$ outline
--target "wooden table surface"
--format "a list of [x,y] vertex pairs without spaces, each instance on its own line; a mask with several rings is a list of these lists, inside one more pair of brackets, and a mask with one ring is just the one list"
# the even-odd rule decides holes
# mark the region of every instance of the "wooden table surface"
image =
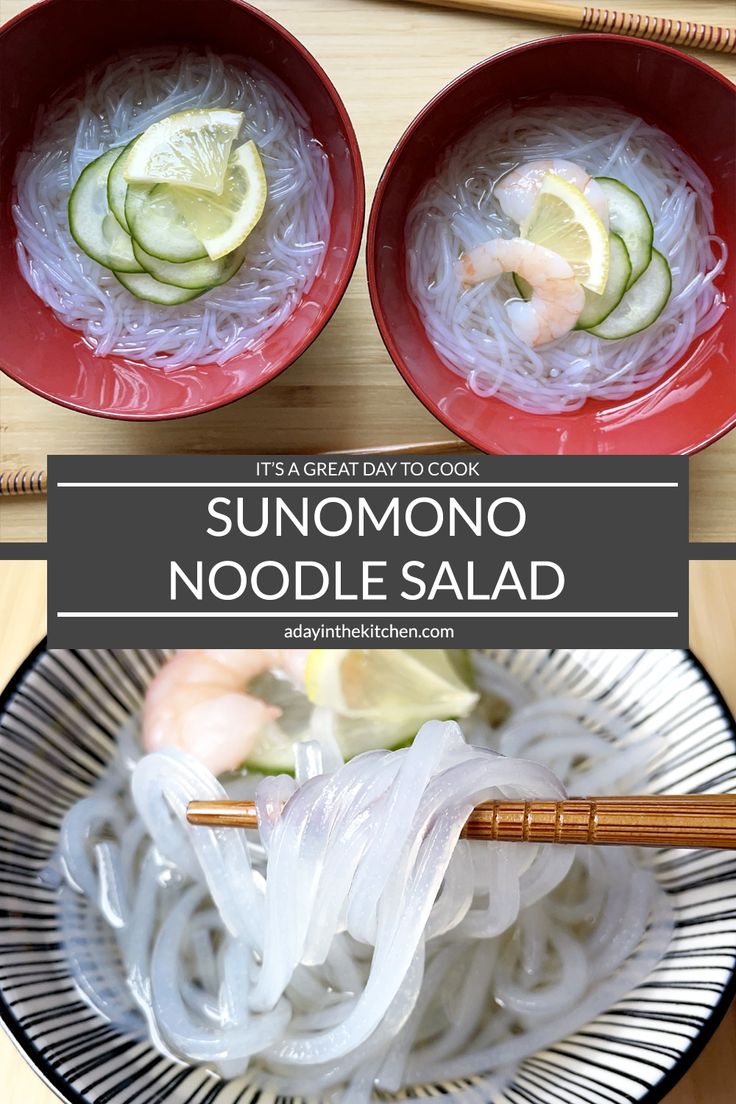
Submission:
[[[372,318],[361,260],[349,290],[331,325],[296,365],[261,391],[219,411],[166,424],[117,423],[69,412],[33,395],[3,376],[0,385],[0,468],[42,468],[49,453],[299,453],[454,440],[406,388],[386,353]],[[508,46],[556,32],[551,26],[385,0],[260,0],[261,6],[296,34],[322,63],[339,90],[354,121],[364,158],[369,199],[394,143],[420,108],[448,81],[473,64]],[[695,540],[736,540],[736,432],[691,460],[691,538]],[[733,4],[726,0],[631,0],[629,6],[649,13],[719,23],[733,22]],[[45,504],[43,500],[1,503],[3,541],[45,540]],[[736,77],[736,58],[696,51],[701,58],[731,77]],[[0,0],[0,21],[29,6],[31,0]]]
[[[732,710],[736,712],[736,562],[721,563],[712,561],[691,564],[691,645],[719,685]],[[32,647],[45,634],[45,563],[0,562],[0,688]],[[666,1098],[664,1104],[731,1104],[736,1083],[736,1010],[734,1006],[689,1073]],[[3,1104],[53,1104],[55,1097],[33,1073],[0,1031],[0,1080]]]

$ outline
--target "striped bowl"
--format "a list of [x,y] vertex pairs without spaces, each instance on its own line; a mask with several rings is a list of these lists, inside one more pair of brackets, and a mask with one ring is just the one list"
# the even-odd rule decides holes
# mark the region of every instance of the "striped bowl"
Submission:
[[[71,978],[59,929],[57,892],[38,878],[55,847],[63,812],[92,786],[109,760],[121,723],[139,706],[146,686],[166,655],[158,651],[49,651],[41,644],[21,667],[0,701],[0,1018],[21,1052],[63,1100],[77,1104],[286,1104],[263,1079],[222,1082],[203,1069],[174,1064],[141,1040],[106,1022],[85,1003]],[[655,856],[659,880],[673,901],[677,929],[666,958],[645,982],[594,1022],[523,1063],[511,1084],[502,1089],[485,1078],[413,1088],[400,1098],[445,1097],[464,1104],[653,1104],[669,1091],[710,1037],[736,991],[736,859],[730,853],[663,851]],[[689,652],[555,650],[549,653],[506,651],[493,654],[518,675],[532,669],[554,690],[603,701],[643,736],[657,729],[667,737],[667,749],[651,781],[652,792],[726,792],[736,790],[736,730],[725,703],[699,663]]]

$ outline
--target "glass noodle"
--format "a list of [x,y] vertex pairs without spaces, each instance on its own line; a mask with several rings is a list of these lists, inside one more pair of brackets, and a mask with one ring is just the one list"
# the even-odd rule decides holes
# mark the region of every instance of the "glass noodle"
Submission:
[[[579,409],[589,397],[619,401],[654,384],[677,362],[695,338],[709,331],[726,307],[713,281],[726,263],[726,244],[715,235],[710,183],[695,163],[666,133],[610,104],[550,104],[497,110],[451,149],[415,204],[407,223],[408,284],[426,331],[440,358],[480,396],[496,395],[513,406],[540,414]],[[519,227],[504,215],[492,192],[503,174],[528,161],[558,157],[572,161],[596,176],[610,176],[638,193],[654,223],[654,246],[666,257],[672,271],[672,294],[661,315],[649,328],[622,340],[605,340],[577,330],[533,350],[513,334],[504,303],[519,296],[510,274],[463,290],[454,267],[461,254],[495,237],[517,237]]]
[[[194,365],[221,364],[246,350],[256,348],[288,318],[321,271],[328,246],[333,189],[327,155],[309,130],[309,119],[283,83],[255,62],[171,49],[148,50],[111,61],[87,75],[84,86],[69,90],[40,112],[31,149],[20,156],[16,174],[17,259],[27,282],[64,324],[81,332],[98,355],[114,354],[170,371]],[[174,113],[202,107],[242,109],[246,118],[237,145],[252,138],[259,148],[270,191],[263,217],[249,238],[244,265],[229,282],[188,303],[172,308],[136,299],[107,271],[80,251],[69,231],[67,208],[70,191],[84,168],[109,148],[124,146],[154,123]]]
[[[197,761],[175,750],[141,757],[131,732],[123,733],[118,759],[93,793],[70,809],[62,829],[60,905],[65,946],[78,986],[99,1013],[173,1056],[254,1088],[366,1104],[374,1092],[486,1074],[502,1084],[522,1059],[591,1021],[645,979],[663,957],[673,933],[668,898],[639,854],[624,848],[594,849],[458,841],[462,826],[474,804],[493,798],[561,797],[566,792],[641,791],[661,748],[657,735],[633,740],[627,725],[598,704],[551,695],[512,675],[486,655],[475,654],[480,703],[461,729],[451,721],[426,723],[409,749],[369,752],[343,764],[326,711],[316,710],[313,728],[321,737],[295,746],[296,776],[226,776],[218,781]],[[184,816],[189,799],[256,799],[261,832],[190,827]]]

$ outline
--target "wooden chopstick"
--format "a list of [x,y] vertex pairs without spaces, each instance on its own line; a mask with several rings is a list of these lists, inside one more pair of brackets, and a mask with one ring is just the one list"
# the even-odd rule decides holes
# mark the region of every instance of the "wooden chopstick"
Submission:
[[[496,801],[479,805],[472,813],[462,833],[464,838],[488,841],[642,846],[652,847],[736,849],[736,794],[572,798],[559,802],[545,800],[519,801]],[[254,802],[194,801],[188,805],[187,818],[191,824],[214,827],[258,828]]]
[[15,497],[45,494],[47,487],[45,470],[11,470],[9,471],[0,471],[0,496],[10,496]]
[[562,3],[558,4],[552,0],[408,0],[412,2],[479,12],[507,17],[571,27],[589,32],[613,33],[694,48],[727,53],[736,53],[736,29],[700,23],[640,14],[632,12]]
[[472,453],[477,452],[474,448],[458,438],[449,440],[432,441],[374,446],[367,448],[343,449],[317,454],[322,455],[351,456],[398,455],[404,454],[411,455],[430,455]]

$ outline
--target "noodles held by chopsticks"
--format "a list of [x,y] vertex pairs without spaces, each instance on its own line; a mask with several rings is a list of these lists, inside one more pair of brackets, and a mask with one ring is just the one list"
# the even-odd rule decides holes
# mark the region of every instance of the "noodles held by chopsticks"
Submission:
[[[649,871],[626,849],[576,849],[459,840],[472,806],[494,798],[559,797],[609,776],[609,789],[642,783],[657,741],[629,742],[627,726],[599,705],[538,693],[484,656],[474,659],[483,701],[464,724],[470,744],[455,723],[428,722],[408,749],[367,752],[343,764],[326,715],[318,717],[322,740],[295,744],[295,776],[215,777],[198,761],[176,750],[141,757],[128,733],[116,768],[66,817],[60,849],[67,883],[61,890],[65,938],[80,989],[103,1014],[153,1042],[161,1051],[236,1079],[248,1074],[249,1084],[286,1093],[338,1093],[337,1100],[365,1104],[375,1088],[394,1092],[405,1086],[495,1072],[500,1082],[528,1055],[586,1024],[640,983],[659,962],[672,936],[668,900]],[[190,799],[256,798],[260,833],[190,826],[185,819]],[[506,715],[496,729],[486,719],[501,702]]]

